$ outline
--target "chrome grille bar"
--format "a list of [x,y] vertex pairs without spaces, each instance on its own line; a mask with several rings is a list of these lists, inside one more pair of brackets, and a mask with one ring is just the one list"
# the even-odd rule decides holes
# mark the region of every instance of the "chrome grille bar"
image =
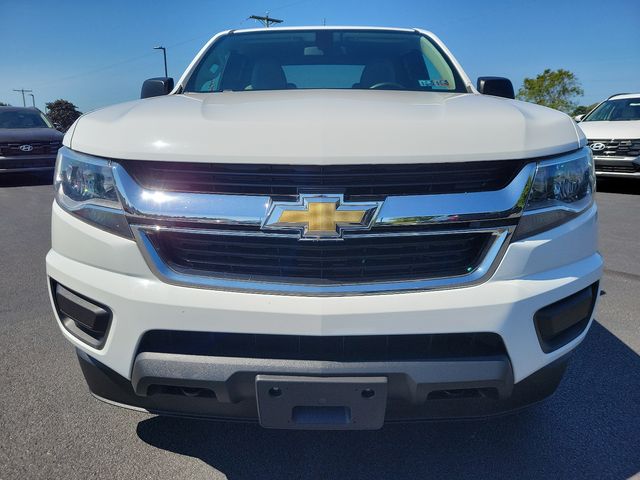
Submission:
[[[516,177],[505,188],[495,191],[455,194],[396,196],[387,197],[372,227],[442,224],[515,218],[521,215],[535,170],[534,162],[526,165]],[[115,164],[114,173],[125,210],[134,224],[136,218],[156,219],[205,223],[259,227],[263,224],[271,203],[270,196],[256,196],[167,192],[147,190],[138,185],[122,166]]]

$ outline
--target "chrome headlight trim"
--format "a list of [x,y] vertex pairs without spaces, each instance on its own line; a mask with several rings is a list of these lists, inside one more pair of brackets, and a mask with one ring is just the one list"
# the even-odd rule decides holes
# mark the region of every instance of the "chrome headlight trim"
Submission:
[[56,202],[65,211],[78,217],[84,221],[104,230],[126,238],[134,239],[124,213],[113,174],[113,169],[111,161],[76,152],[66,147],[62,147],[59,151],[57,156],[54,179],[54,189]]

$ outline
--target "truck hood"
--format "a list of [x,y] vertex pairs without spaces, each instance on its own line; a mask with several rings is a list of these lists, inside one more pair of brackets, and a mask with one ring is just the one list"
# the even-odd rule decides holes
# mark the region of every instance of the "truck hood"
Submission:
[[578,124],[580,128],[588,139],[604,139],[608,140],[615,139],[636,139],[640,138],[640,120],[634,120],[630,121],[604,121],[582,122]]
[[528,103],[476,94],[346,90],[287,90],[283,91],[254,91],[169,95],[115,105],[84,116],[76,123],[73,135],[65,140],[70,148],[93,155],[117,159],[239,163],[319,164],[448,162],[529,158],[557,154],[579,148],[581,135],[570,118],[560,112]]

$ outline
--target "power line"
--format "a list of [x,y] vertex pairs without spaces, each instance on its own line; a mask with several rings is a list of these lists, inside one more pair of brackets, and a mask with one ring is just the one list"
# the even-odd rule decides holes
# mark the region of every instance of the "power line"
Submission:
[[[149,57],[154,54],[143,54],[102,66],[55,79],[44,81],[35,86],[48,86],[52,84],[73,80],[80,77],[96,74],[102,71],[121,66]],[[166,46],[172,48],[203,39],[211,38],[211,34],[204,34]],[[250,19],[258,20],[268,27],[265,23],[268,19],[269,23],[282,23],[284,20],[271,18],[267,12],[266,17],[252,16],[242,21],[241,24]],[[298,1],[279,6],[272,10],[285,9],[299,4],[307,2],[311,0],[298,0]]]
[[275,8],[271,8],[270,11],[275,11],[284,9],[288,8],[292,6],[295,6],[299,4],[307,2],[311,0],[299,0],[294,2],[283,5],[280,6]]
[[268,12],[267,11],[266,16],[260,16],[252,15],[247,18],[260,21],[266,28],[269,28],[271,24],[278,24],[283,22],[283,20],[270,17],[269,16]]
[[[48,86],[52,84],[73,80],[80,77],[91,75],[107,70],[134,62],[149,57],[154,54],[143,54],[102,66],[55,79],[44,81],[35,86]],[[203,34],[167,46],[167,48],[172,48],[203,39],[209,39],[212,34]],[[270,18],[268,11],[265,17],[253,16],[245,19],[240,23],[242,24],[248,20],[253,19],[261,21],[264,25],[268,27],[264,22],[268,20],[269,24],[274,23],[282,23],[283,20]],[[276,7],[270,10],[279,10],[287,8],[311,1],[312,0],[299,0]]]
[[82,76],[91,75],[99,72],[130,63],[140,60],[144,58],[153,56],[153,53],[147,53],[111,64],[105,65],[94,69],[88,70],[52,80],[39,83],[35,86],[48,86],[52,84],[75,79]]
[[[39,86],[49,85],[66,81],[73,80],[77,78],[98,73],[102,71],[117,67],[150,57],[155,54],[149,53],[144,54],[133,57],[114,63],[105,65],[97,68],[79,72],[74,74],[52,80],[45,81],[36,85]],[[210,38],[211,35],[207,34],[204,34],[176,43],[168,45],[166,48],[171,48],[179,46],[198,40]]]

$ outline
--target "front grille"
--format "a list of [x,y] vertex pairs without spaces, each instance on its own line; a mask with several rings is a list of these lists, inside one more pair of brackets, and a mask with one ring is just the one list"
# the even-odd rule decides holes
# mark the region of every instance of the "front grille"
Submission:
[[587,141],[590,148],[595,143],[601,143],[605,145],[604,150],[593,151],[594,156],[609,157],[635,157],[640,156],[640,139],[627,139],[619,140],[614,139],[604,140],[595,139]]
[[[481,283],[495,270],[521,213],[521,199],[526,197],[535,168],[535,160],[492,161],[428,164],[334,165],[214,164],[119,160],[117,168],[124,196],[130,203],[125,207],[132,229],[149,265],[157,276],[168,283],[205,288],[293,295],[359,295],[458,287]],[[279,230],[265,227],[278,205],[270,205],[269,201],[308,201],[311,193],[339,198],[337,211],[354,201],[381,202],[369,230],[347,231],[341,239],[301,239],[292,225],[282,223]],[[173,191],[167,204],[147,193],[164,190]],[[583,150],[570,155],[585,155]]]
[[[24,142],[18,142],[0,143],[0,155],[5,156],[23,156],[56,154],[58,150],[62,145],[61,141],[55,141],[33,142],[26,141]],[[26,152],[21,150],[20,147],[25,145],[30,145],[33,150]]]
[[24,158],[16,159],[4,159],[0,160],[0,170],[5,169],[37,168],[54,168],[55,164],[55,157],[45,158],[30,158],[24,155]]
[[288,237],[208,234],[176,232],[159,230],[146,232],[148,237],[165,264],[181,273],[247,280],[268,281],[322,285],[443,278],[464,275],[474,270],[481,260],[492,237],[491,232],[455,233],[443,235],[410,235],[366,237],[348,237],[341,241],[317,242]]
[[426,334],[404,335],[315,336],[220,333],[155,330],[144,333],[138,352],[151,352],[175,354],[270,359],[331,361],[350,362],[375,361],[409,361],[496,356],[507,354],[501,336],[494,333]]
[[460,163],[359,165],[280,165],[258,164],[228,164],[134,161],[122,161],[121,163],[132,177],[146,189],[187,192],[256,195],[268,195],[274,197],[293,197],[305,192],[342,193],[346,199],[362,199],[379,198],[392,195],[413,195],[459,193],[497,190],[506,186],[528,161],[493,161]]
[[596,163],[596,172],[608,172],[627,173],[631,173],[640,172],[640,168],[632,164],[626,165],[604,165]]

